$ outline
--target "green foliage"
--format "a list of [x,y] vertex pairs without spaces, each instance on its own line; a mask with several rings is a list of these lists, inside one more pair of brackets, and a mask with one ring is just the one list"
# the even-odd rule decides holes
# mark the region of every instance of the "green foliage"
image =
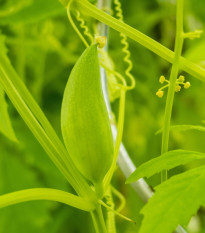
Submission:
[[97,50],[97,45],[92,45],[86,49],[74,67],[71,73],[64,93],[61,115],[61,126],[64,139],[67,149],[73,160],[77,168],[81,171],[84,176],[96,185],[100,184],[111,165],[113,156],[113,140],[108,115],[105,104],[101,86],[99,64]]
[[[13,129],[11,123],[10,118],[8,112],[8,108],[7,103],[5,98],[5,94],[1,86],[0,87],[0,123],[0,132],[2,133],[11,140],[15,142],[17,142],[18,141],[16,137]],[[0,34],[0,50],[2,54],[6,54],[7,53],[7,49],[5,45],[5,38],[4,36]]]
[[35,0],[31,2],[33,3],[27,5],[17,12],[14,12],[16,13],[4,17],[0,17],[0,20],[1,24],[5,24],[24,23],[34,23],[38,21],[42,20],[49,17],[53,15],[58,15],[58,14],[63,12],[64,9],[63,8],[59,2],[55,0]]
[[[68,74],[83,50],[82,44],[71,28],[67,20],[65,11],[57,0],[0,0],[0,29],[6,37],[0,37],[0,41],[5,41],[8,48],[8,57],[11,63],[0,61],[0,67],[7,67],[7,73],[14,89],[6,91],[16,91],[23,99],[22,104],[27,106],[30,112],[21,111],[24,117],[29,116],[35,119],[31,125],[49,139],[45,143],[40,145],[27,129],[26,126],[9,101],[9,116],[20,144],[11,142],[0,134],[0,194],[4,194],[18,190],[38,187],[57,188],[71,192],[75,190],[68,183],[69,177],[67,167],[61,158],[70,158],[58,137],[52,130],[45,116],[46,115],[56,131],[60,136],[60,108]],[[130,47],[133,64],[133,73],[136,78],[136,88],[127,93],[125,115],[125,125],[123,137],[123,141],[133,160],[137,166],[160,154],[161,135],[154,136],[157,129],[162,128],[164,109],[166,98],[160,100],[156,98],[155,93],[159,87],[157,81],[161,74],[169,77],[170,63],[157,58],[155,53],[172,63],[174,55],[173,50],[175,34],[175,1],[167,0],[121,1],[126,23],[132,27],[117,21],[105,14],[101,14],[86,0],[78,9],[88,25],[92,32],[96,22],[91,18],[98,16],[100,20],[137,41],[140,45],[130,40]],[[205,151],[204,136],[204,127],[200,125],[201,120],[205,118],[205,110],[203,102],[205,98],[204,85],[192,76],[204,81],[204,72],[199,65],[204,66],[204,34],[200,40],[186,40],[182,55],[189,60],[180,59],[180,69],[189,72],[182,75],[191,83],[191,88],[185,92],[176,93],[173,110],[171,132],[169,142],[169,149],[182,148],[187,151]],[[38,202],[28,203],[0,209],[0,232],[17,233],[21,232],[42,233],[48,232],[55,233],[80,232],[94,232],[88,214],[56,203]],[[124,185],[124,178],[118,168],[113,180],[114,185],[124,196],[127,202],[124,212],[136,220],[136,225],[117,220],[117,233],[137,233],[142,220],[139,210],[143,204],[130,187]],[[204,0],[187,0],[184,15],[185,32],[204,28]],[[154,221],[156,210],[169,210],[184,190],[180,190],[180,184],[185,183],[187,175],[173,183],[174,187],[178,184],[177,195],[171,194],[172,184],[160,190],[166,193],[163,199],[159,199],[152,213],[145,213],[145,220],[148,214],[151,220],[147,223]],[[109,30],[109,54],[112,58],[113,67],[123,73],[126,68],[122,58],[119,33],[113,30]],[[204,161],[196,160],[203,154],[197,154],[180,157],[179,161],[190,159],[190,163],[170,171],[170,176],[201,164]],[[49,159],[41,145],[52,150],[54,156],[63,166],[66,179]],[[204,211],[203,206],[198,213],[198,221],[195,225],[195,233],[204,233],[205,226]],[[187,179],[187,186],[192,185],[191,194],[202,186],[204,181],[197,181],[199,187],[194,187],[193,179]],[[204,190],[203,188],[195,200],[190,196],[190,206],[197,205],[198,199],[202,199]],[[168,222],[183,223],[177,213],[169,216]],[[154,176],[149,179],[149,185],[155,187],[159,182],[159,176]],[[179,211],[185,213],[188,207],[183,206],[183,201],[177,201]],[[113,101],[112,108],[113,112],[117,117],[118,111],[118,101]],[[0,42],[0,58],[6,51],[5,44]],[[160,233],[166,230],[158,231],[157,222],[150,231],[156,230]],[[75,169],[71,176],[78,180]],[[157,213],[157,218],[164,216],[164,212]],[[104,11],[111,13],[112,9],[105,8]],[[35,99],[41,107],[40,111],[34,100]],[[65,7],[68,1],[61,0]],[[193,233],[192,229],[188,227],[187,232]],[[91,14],[88,10],[91,5],[92,9]],[[85,187],[80,189],[86,190],[83,194],[88,192]],[[0,81],[4,77],[1,72]],[[183,198],[187,200],[189,193]],[[190,216],[196,212],[197,206]],[[143,47],[149,48],[153,53]],[[117,16],[114,11],[112,16]],[[151,204],[147,205],[152,210]],[[186,131],[181,135],[180,131]],[[116,94],[120,93],[118,88]],[[173,224],[172,229],[177,225]],[[158,185],[156,195],[158,194]]]
[[[51,204],[40,202],[42,203],[37,202],[35,203],[28,203],[9,207],[9,208],[0,209],[0,232],[4,233],[5,231],[11,233],[16,232],[20,232],[25,233],[30,232],[34,233],[37,232],[42,233],[46,230],[46,225],[51,222],[51,216],[50,211],[52,208]],[[10,152],[5,149],[1,145],[0,168],[0,195],[10,192],[22,189],[29,188],[38,187],[42,185],[41,181],[38,179],[38,175],[31,170],[25,163],[16,156],[10,154]],[[57,205],[53,210],[58,207]]]
[[5,44],[6,37],[2,34],[0,32],[0,49],[2,54],[7,54],[7,48]]
[[11,140],[15,142],[17,142],[18,141],[15,134],[13,129],[11,123],[8,112],[8,107],[6,101],[4,92],[2,88],[0,87],[0,119],[0,132],[2,133]]
[[[204,126],[196,125],[172,125],[171,127],[170,125],[170,130],[183,132],[186,131],[184,132],[191,130],[195,130],[203,132],[205,132],[205,128]],[[162,129],[161,129],[157,131],[156,134],[162,133]]]
[[195,214],[201,205],[205,205],[205,196],[203,195],[204,191],[205,183],[205,166],[200,167],[175,176],[155,188],[155,193],[146,206],[142,209],[141,213],[145,216],[142,223],[139,233],[151,233],[149,232],[157,233],[161,232],[165,233],[169,233],[173,232],[176,227],[180,224],[186,226],[191,217]]
[[155,174],[160,172],[166,169],[168,170],[180,165],[182,165],[196,160],[205,159],[205,154],[197,152],[181,150],[173,150],[175,151],[170,151],[165,153],[158,157],[148,161],[137,168],[130,176],[125,183],[129,183],[134,182],[141,178],[146,177],[148,178]]

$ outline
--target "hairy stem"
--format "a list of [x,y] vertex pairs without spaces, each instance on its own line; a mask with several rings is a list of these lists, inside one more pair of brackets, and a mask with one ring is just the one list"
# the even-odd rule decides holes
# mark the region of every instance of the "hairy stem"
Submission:
[[[183,36],[183,10],[184,0],[177,0],[177,14],[176,18],[177,22],[176,28],[175,49],[175,54],[170,76],[170,82],[167,97],[165,111],[164,121],[163,130],[162,141],[161,154],[163,154],[167,152],[168,151],[169,137],[170,126],[172,111],[174,99],[175,92],[176,82],[178,76],[179,68],[179,63],[183,46],[184,37]],[[167,180],[167,172],[165,169],[161,174],[161,180],[162,182]]]

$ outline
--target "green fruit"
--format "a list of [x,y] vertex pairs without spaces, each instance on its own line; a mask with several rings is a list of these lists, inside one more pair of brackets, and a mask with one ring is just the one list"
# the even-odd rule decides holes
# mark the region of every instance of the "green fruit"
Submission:
[[108,115],[103,95],[101,84],[98,55],[97,50],[97,45],[92,45],[86,49],[77,62],[71,73],[64,93],[61,116],[61,124],[64,141],[68,151],[74,163],[81,173],[97,187],[99,187],[111,165],[113,158],[113,139]]

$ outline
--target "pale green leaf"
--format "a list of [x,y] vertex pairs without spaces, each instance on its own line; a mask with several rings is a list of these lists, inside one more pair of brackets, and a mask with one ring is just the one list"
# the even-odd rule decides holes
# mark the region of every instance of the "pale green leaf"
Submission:
[[[183,131],[181,132],[185,131],[194,130],[205,132],[205,128],[204,126],[196,125],[172,125],[170,128],[171,132],[172,130],[175,131]],[[162,129],[161,129],[157,131],[156,134],[156,135],[162,133]]]
[[136,181],[141,178],[143,177],[147,177],[147,178],[163,170],[168,170],[180,165],[185,164],[192,161],[200,159],[205,159],[205,154],[203,153],[191,151],[181,150],[174,150],[166,153],[143,164],[136,169],[130,176],[127,180],[126,183],[130,183]]
[[8,112],[8,108],[5,97],[5,94],[3,90],[0,85],[0,132],[6,136],[6,137],[15,142],[19,142],[18,141],[15,134],[11,124],[10,118]]
[[163,233],[172,233],[179,224],[185,226],[187,225],[190,219],[197,211],[201,205],[205,205],[205,165],[175,176],[171,178],[167,181],[156,187],[156,191],[152,198],[149,201],[147,205],[143,208],[141,212],[144,216],[144,217],[139,233]]

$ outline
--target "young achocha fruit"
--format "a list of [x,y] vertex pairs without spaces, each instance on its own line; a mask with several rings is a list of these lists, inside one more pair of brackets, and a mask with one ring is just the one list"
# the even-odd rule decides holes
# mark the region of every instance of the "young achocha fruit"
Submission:
[[64,141],[68,151],[76,166],[79,170],[87,179],[93,183],[98,194],[102,194],[102,181],[110,167],[113,159],[113,139],[108,115],[103,95],[101,84],[98,55],[97,50],[97,45],[92,45],[86,49],[77,62],[71,73],[65,90],[62,104],[61,119],[61,124]]

